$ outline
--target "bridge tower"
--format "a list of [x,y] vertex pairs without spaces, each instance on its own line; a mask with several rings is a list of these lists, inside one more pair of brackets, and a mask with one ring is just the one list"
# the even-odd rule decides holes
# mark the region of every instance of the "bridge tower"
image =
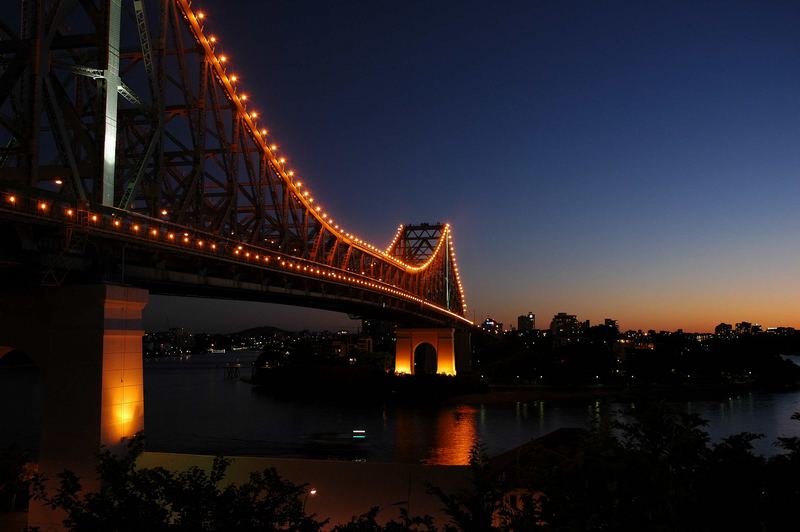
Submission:
[[[434,270],[439,274],[422,291],[427,297],[441,302],[444,308],[453,313],[463,313],[465,309],[463,294],[460,290],[460,279],[455,259],[451,233],[449,224],[423,224],[401,226],[388,251],[399,260],[418,267],[428,267],[435,262],[439,263]],[[452,375],[469,369],[471,357],[469,345],[469,334],[454,327],[400,328],[396,329],[395,372],[410,374],[433,373]]]

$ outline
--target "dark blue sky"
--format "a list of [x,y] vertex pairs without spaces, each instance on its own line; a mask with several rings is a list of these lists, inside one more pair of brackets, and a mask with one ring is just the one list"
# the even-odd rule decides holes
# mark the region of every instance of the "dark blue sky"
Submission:
[[[800,4],[793,2],[719,1],[617,2],[526,1],[522,2],[346,2],[205,0],[194,5],[207,14],[206,32],[215,34],[235,73],[290,163],[337,222],[377,246],[386,244],[400,222],[451,221],[468,301],[478,320],[490,315],[509,324],[520,312],[535,311],[539,326],[546,326],[554,312],[566,311],[594,321],[614,316],[624,328],[710,329],[719,321],[756,321],[766,325],[800,325],[800,220],[797,207],[800,196]],[[264,305],[153,299],[146,325],[184,324],[199,330],[220,322],[223,330],[262,323],[315,328],[348,322],[339,316]]]

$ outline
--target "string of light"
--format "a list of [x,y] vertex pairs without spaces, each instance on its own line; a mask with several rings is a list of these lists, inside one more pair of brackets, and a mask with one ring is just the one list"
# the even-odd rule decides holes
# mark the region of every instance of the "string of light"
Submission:
[[[120,215],[93,212],[50,200],[22,197],[8,191],[5,195],[5,208],[13,209],[16,213],[35,216],[52,220],[59,215],[68,223],[82,225],[91,230],[120,234],[125,233],[127,237],[207,254],[216,255],[225,254],[228,258],[258,266],[284,269],[311,277],[323,278],[379,291],[414,302],[452,316],[472,326],[472,322],[460,315],[395,286],[371,277],[329,266],[322,266],[312,261],[297,257],[288,257],[273,250],[267,249],[195,230],[190,232],[180,225],[122,211]],[[437,252],[445,240],[450,241],[449,247],[464,312],[466,308],[453,248],[449,237],[450,228],[448,223],[437,246]]]

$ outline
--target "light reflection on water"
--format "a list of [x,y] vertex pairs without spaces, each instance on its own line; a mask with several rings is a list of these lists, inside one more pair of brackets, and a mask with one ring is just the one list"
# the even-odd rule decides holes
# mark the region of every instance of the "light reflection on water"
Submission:
[[438,416],[436,444],[428,450],[429,456],[422,461],[427,464],[450,465],[461,465],[469,462],[470,452],[477,441],[477,415],[478,409],[473,406],[460,405],[451,410],[440,409]]
[[[239,352],[229,355],[196,355],[187,361],[146,362],[145,367],[145,424],[149,449],[168,451],[346,459],[437,464],[466,464],[474,442],[483,442],[491,455],[503,452],[561,427],[585,427],[596,414],[608,414],[630,406],[593,400],[546,400],[501,404],[464,405],[427,408],[341,405],[336,403],[283,401],[255,392],[247,383],[224,379],[224,363],[237,359],[243,364],[243,376],[249,376],[248,363],[256,357],[255,353]],[[790,414],[800,410],[800,391],[786,393],[744,393],[722,400],[685,401],[678,404],[688,412],[695,413],[709,421],[708,429],[713,441],[741,431],[765,433],[767,437],[755,443],[756,451],[765,454],[778,452],[773,443],[777,436],[800,435],[800,423],[791,421]],[[30,396],[31,381],[0,371],[0,403],[17,407],[0,411],[0,445],[16,439],[28,447],[38,439],[38,430],[24,424],[37,417],[38,401],[19,398]],[[352,440],[353,429],[366,430],[367,438],[362,441]]]

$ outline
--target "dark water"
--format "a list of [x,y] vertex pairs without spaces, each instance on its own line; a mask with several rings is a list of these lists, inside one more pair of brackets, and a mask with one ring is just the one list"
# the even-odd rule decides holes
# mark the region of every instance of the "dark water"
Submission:
[[[145,425],[149,450],[383,461],[466,464],[471,446],[480,439],[487,446],[490,454],[500,453],[561,427],[584,427],[595,411],[606,413],[616,411],[626,405],[590,400],[568,401],[535,401],[512,404],[463,405],[432,408],[422,408],[343,405],[334,401],[282,401],[257,392],[249,385],[236,379],[225,379],[224,364],[234,360],[242,362],[242,376],[249,376],[249,362],[255,358],[255,353],[240,352],[226,355],[196,355],[188,360],[145,362]],[[755,443],[757,452],[769,455],[778,451],[772,444],[777,436],[800,435],[800,423],[791,421],[790,414],[800,410],[800,391],[788,393],[745,393],[722,400],[686,401],[678,404],[710,421],[708,430],[714,440],[741,431],[764,433],[767,437]],[[29,447],[38,439],[38,429],[31,424],[39,408],[37,380],[23,371],[0,370],[0,444],[14,439]],[[363,439],[353,438],[355,429],[366,431]]]
[[[253,352],[223,355],[196,355],[187,361],[167,361],[147,363],[145,369],[146,426],[151,449],[299,457],[337,458],[445,464],[466,464],[471,446],[480,439],[492,454],[500,453],[561,427],[585,427],[595,411],[613,412],[627,405],[594,401],[536,401],[511,404],[466,405],[426,408],[343,405],[334,401],[282,401],[257,392],[245,382],[224,379],[223,363],[236,358],[245,365],[256,356]],[[800,393],[745,393],[724,400],[688,401],[680,403],[686,410],[707,419],[712,440],[743,431],[763,433],[767,436],[756,443],[757,451],[766,455],[778,452],[772,443],[778,435],[800,435],[800,423],[791,421],[790,414],[800,410]],[[353,430],[366,430],[365,440],[353,440]]]

